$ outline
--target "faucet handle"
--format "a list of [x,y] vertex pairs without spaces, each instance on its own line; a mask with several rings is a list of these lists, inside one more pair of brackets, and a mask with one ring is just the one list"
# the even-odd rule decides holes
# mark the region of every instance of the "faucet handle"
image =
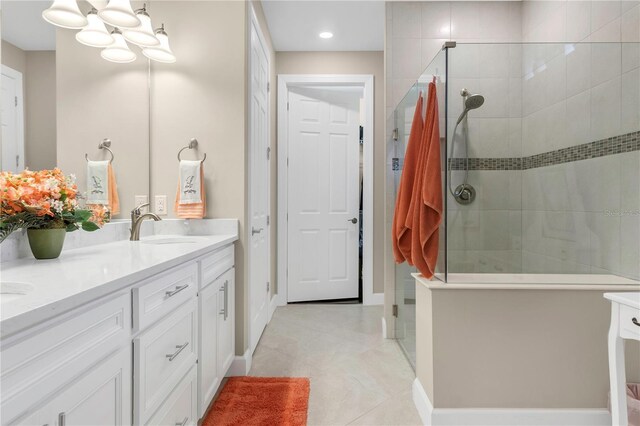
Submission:
[[141,213],[141,209],[150,205],[150,203],[149,202],[138,205],[134,208],[131,213],[135,215],[140,215]]

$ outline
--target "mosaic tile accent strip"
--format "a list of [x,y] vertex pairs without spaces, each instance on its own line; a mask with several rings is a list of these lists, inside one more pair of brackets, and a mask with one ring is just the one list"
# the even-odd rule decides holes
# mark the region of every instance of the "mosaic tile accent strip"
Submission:
[[[557,150],[520,158],[468,158],[469,170],[524,170],[567,163],[571,162],[640,150],[640,131],[625,134]],[[453,158],[448,161],[453,170],[465,170],[465,158]]]

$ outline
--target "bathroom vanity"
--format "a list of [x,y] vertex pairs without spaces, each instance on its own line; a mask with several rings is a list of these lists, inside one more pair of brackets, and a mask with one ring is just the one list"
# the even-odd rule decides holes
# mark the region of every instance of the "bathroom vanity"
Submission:
[[195,425],[204,414],[234,359],[234,316],[235,294],[234,243],[237,239],[237,221],[233,220],[224,232],[207,235],[151,235],[150,228],[162,231],[172,227],[179,229],[186,221],[170,221],[148,225],[146,235],[136,242],[125,240],[66,250],[58,260],[42,261],[25,258],[2,263],[1,361],[2,425],[67,425],[106,424]]

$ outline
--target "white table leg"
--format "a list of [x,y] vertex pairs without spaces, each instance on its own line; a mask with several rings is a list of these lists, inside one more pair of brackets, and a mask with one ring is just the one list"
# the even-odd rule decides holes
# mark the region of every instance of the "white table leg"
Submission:
[[608,337],[609,369],[610,373],[610,382],[612,421],[612,426],[628,426],[626,396],[626,380],[625,367],[624,340],[620,337],[619,322],[619,303],[611,303],[611,322]]

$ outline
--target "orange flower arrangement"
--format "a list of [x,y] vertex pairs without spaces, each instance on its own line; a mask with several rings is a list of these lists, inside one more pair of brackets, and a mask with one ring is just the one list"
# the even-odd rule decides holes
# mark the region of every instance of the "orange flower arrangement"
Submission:
[[65,176],[59,168],[51,170],[32,171],[28,170],[16,174],[9,172],[0,172],[0,241],[4,240],[11,232],[21,228],[50,229],[55,228],[65,228],[69,232],[82,228],[87,231],[94,231],[110,220],[109,210],[103,206],[93,206],[89,209],[80,208],[78,201],[78,193],[74,175]]

